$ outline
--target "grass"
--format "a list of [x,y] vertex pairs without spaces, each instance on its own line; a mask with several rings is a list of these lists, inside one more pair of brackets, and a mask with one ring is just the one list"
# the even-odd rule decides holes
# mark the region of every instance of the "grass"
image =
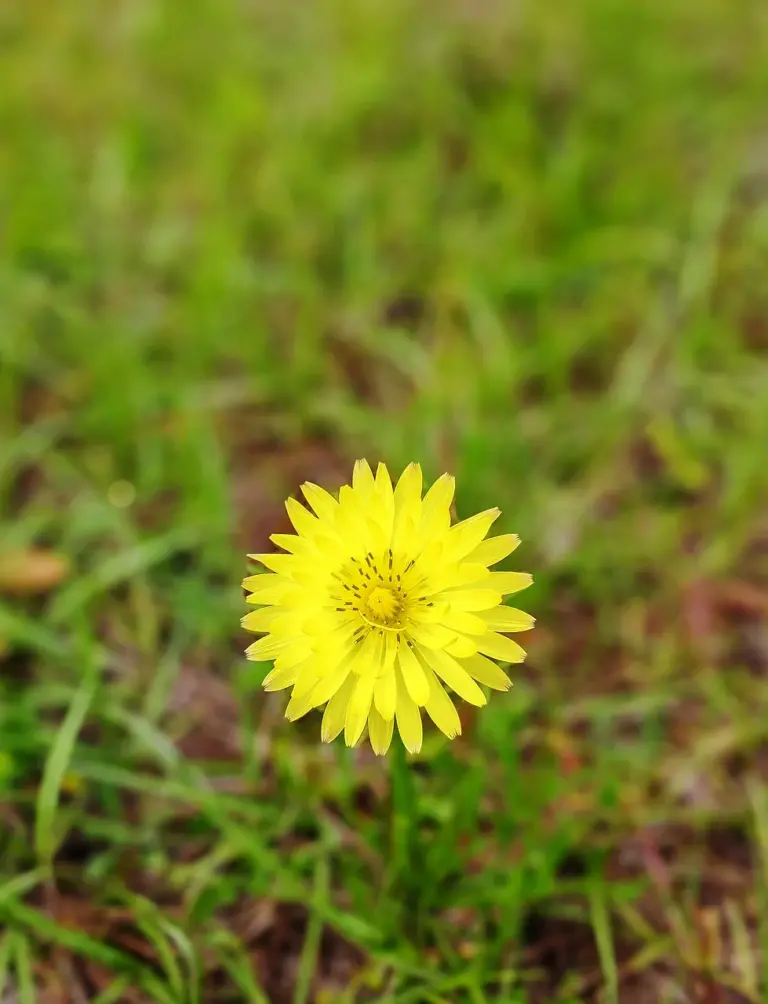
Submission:
[[[57,6],[35,0],[0,12],[0,219],[0,909],[1,1000],[194,1004],[379,1001],[383,1004],[768,1000],[764,968],[768,904],[761,892],[768,853],[766,794],[768,398],[768,191],[765,159],[768,26],[760,0],[683,0],[635,5],[606,0],[521,5],[327,0],[314,5],[126,0],[109,12],[90,0]],[[528,664],[453,745],[431,733],[415,762],[319,746],[317,718],[289,727],[279,698],[258,693],[266,668],[242,661],[243,557],[285,526],[281,499],[306,478],[337,486],[360,455],[457,474],[459,513],[501,505],[503,527],[524,537],[521,562],[536,575],[526,603],[538,616]]]

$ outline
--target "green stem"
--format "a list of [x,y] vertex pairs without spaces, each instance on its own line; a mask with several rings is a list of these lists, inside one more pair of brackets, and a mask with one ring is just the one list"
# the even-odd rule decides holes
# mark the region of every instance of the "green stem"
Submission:
[[418,823],[417,816],[416,794],[412,772],[408,763],[406,751],[401,742],[395,740],[390,757],[391,775],[391,858],[393,877],[400,879],[410,871],[415,829]]

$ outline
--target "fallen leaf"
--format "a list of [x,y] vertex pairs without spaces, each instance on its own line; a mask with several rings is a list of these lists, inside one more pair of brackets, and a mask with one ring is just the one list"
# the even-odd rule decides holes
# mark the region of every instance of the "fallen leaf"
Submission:
[[736,580],[729,580],[719,584],[716,599],[723,609],[751,615],[768,615],[768,590],[747,582]]
[[33,595],[47,592],[57,586],[68,576],[70,569],[68,560],[63,556],[47,550],[28,548],[0,553],[0,593],[16,595]]

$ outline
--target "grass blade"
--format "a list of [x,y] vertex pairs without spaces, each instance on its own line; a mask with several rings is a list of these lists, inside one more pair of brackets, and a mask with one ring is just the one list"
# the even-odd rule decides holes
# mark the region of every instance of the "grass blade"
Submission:
[[91,668],[89,675],[75,695],[55,738],[44,768],[42,780],[37,797],[34,842],[35,852],[42,863],[50,866],[56,849],[56,836],[55,823],[62,781],[71,761],[76,741],[96,692],[98,678],[95,668]]

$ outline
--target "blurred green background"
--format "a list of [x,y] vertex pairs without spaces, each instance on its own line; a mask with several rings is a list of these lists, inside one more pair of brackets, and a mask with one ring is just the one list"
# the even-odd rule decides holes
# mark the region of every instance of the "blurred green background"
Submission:
[[[127,1004],[547,1002],[766,1002],[761,956],[768,957],[768,16],[765,0],[549,0],[327,0],[283,4],[260,0],[27,1],[0,7],[0,1000],[5,1004]],[[536,576],[524,604],[539,620],[510,694],[496,696],[451,745],[431,730],[421,756],[409,762],[319,744],[319,715],[289,726],[280,696],[258,693],[267,666],[244,663],[240,623],[245,556],[286,526],[282,499],[307,478],[337,488],[358,456],[456,473],[459,516],[499,504],[502,529],[524,537],[514,563]]]

